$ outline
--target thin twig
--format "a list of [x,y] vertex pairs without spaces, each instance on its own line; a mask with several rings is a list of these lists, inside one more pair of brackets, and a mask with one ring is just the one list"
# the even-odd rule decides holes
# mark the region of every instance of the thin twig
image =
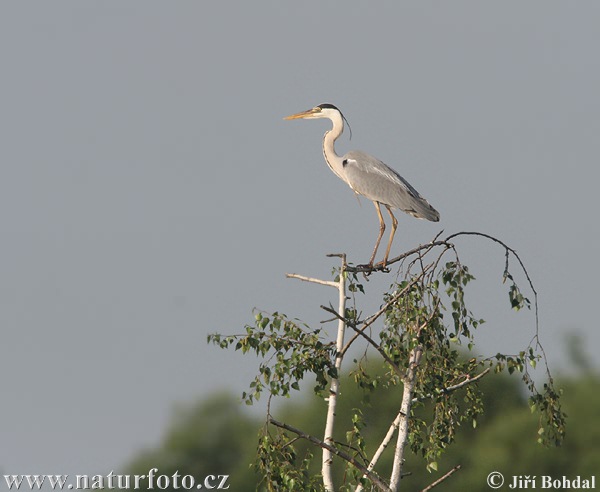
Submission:
[[[474,377],[466,376],[466,379],[461,382],[451,386],[442,389],[439,393],[446,394],[461,388],[467,385],[475,382],[483,377],[490,372],[491,368],[488,367],[482,372]],[[417,398],[417,397],[413,398],[412,402],[414,403],[418,401],[421,401],[426,399],[435,397],[436,395],[432,394],[428,394]]]
[[457,465],[444,475],[437,480],[432,483],[422,490],[421,492],[427,492],[429,491],[444,481],[461,468],[461,464]]
[[532,280],[523,262],[515,249],[512,248],[502,241],[490,235],[484,233],[467,231],[452,234],[445,239],[445,241],[449,241],[454,238],[465,235],[484,237],[502,246],[505,250],[505,276],[508,272],[508,266],[509,252],[516,258],[526,278],[530,288],[532,290],[534,297],[535,328],[535,334],[530,343],[530,346],[535,339],[536,344],[536,348],[540,350],[543,356],[546,372],[551,382],[552,382],[552,377],[548,365],[548,363],[545,351],[539,340],[539,319],[538,294],[535,288]]

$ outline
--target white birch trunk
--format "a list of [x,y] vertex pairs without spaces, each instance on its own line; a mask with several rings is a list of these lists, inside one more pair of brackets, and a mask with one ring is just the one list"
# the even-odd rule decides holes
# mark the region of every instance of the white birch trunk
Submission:
[[[335,367],[339,376],[341,372],[341,368],[343,357],[342,352],[344,344],[345,324],[346,299],[345,284],[345,268],[346,266],[345,255],[342,255],[342,266],[340,270],[339,281],[337,286],[339,293],[339,301],[338,312],[339,316],[337,337],[336,344],[336,352]],[[333,378],[330,387],[328,401],[328,408],[324,436],[323,441],[327,444],[334,446],[333,437],[333,433],[336,414],[335,412],[339,390],[339,378]],[[332,471],[332,455],[331,451],[324,448],[322,456],[322,473],[325,490],[330,491],[335,491],[333,482]]]
[[400,414],[400,420],[398,430],[398,437],[394,455],[393,469],[390,481],[390,489],[397,492],[400,482],[404,459],[404,451],[408,436],[408,430],[412,397],[414,390],[416,375],[416,369],[419,364],[422,353],[422,347],[418,346],[412,350],[406,374],[403,382],[404,386]]

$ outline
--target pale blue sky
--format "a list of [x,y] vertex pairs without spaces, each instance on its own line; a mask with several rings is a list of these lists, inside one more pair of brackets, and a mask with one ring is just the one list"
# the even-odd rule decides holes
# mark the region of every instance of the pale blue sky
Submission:
[[[0,362],[3,402],[0,423],[0,468],[3,473],[106,473],[127,461],[137,449],[157,442],[176,402],[190,401],[219,389],[242,391],[258,361],[206,345],[207,332],[239,332],[255,307],[285,312],[312,322],[325,318],[317,306],[328,303],[333,293],[283,278],[286,271],[327,278],[334,263],[324,254],[344,250],[355,263],[368,259],[378,228],[374,208],[364,199],[360,207],[350,190],[327,169],[321,154],[321,136],[329,123],[312,121],[283,122],[282,117],[326,101],[338,105],[351,122],[354,138],[338,142],[339,153],[357,147],[378,157],[399,171],[441,212],[441,223],[432,224],[401,215],[394,253],[432,238],[439,231],[479,230],[503,239],[520,252],[540,293],[541,335],[553,368],[567,368],[562,336],[573,329],[584,334],[591,351],[600,341],[596,324],[599,231],[596,201],[600,147],[600,67],[598,60],[600,5],[594,2],[397,2],[384,7],[362,2],[73,2],[10,3],[0,5],[0,159],[0,214],[2,253],[0,264],[0,318],[3,352]],[[462,258],[481,281],[472,303],[477,315],[488,319],[479,342],[482,353],[517,350],[531,337],[532,315],[516,315],[507,308],[506,288],[498,285],[503,266],[502,251],[484,242],[464,240]],[[368,284],[374,296],[392,280],[388,278]],[[377,305],[376,296],[365,302],[365,311]]]

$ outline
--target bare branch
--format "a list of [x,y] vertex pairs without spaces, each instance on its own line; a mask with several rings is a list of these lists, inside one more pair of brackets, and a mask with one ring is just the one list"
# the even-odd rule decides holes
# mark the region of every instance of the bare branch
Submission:
[[[510,247],[502,241],[490,235],[484,233],[476,232],[466,231],[452,234],[445,239],[446,242],[450,242],[453,238],[465,235],[471,235],[483,237],[488,239],[501,245],[507,251],[514,255],[518,262],[528,281],[529,285],[533,292],[535,297],[537,298],[537,292],[525,266],[521,259],[517,253],[514,249]],[[508,265],[508,262],[505,263]]]
[[[387,264],[388,268],[392,264],[402,260],[421,251],[426,250],[426,253],[437,246],[442,246],[451,247],[452,245],[446,240],[434,240],[429,243],[422,245],[420,245],[392,259],[388,259]],[[369,273],[375,271],[381,270],[381,267],[374,266],[373,268],[366,265],[358,265],[356,266],[348,266],[347,271],[356,273],[360,272]]]
[[461,468],[461,464],[457,465],[437,480],[432,483],[422,490],[421,492],[427,492],[429,491],[444,481]]
[[338,283],[337,282],[321,280],[316,278],[308,277],[301,275],[293,273],[289,274],[290,273],[286,274],[286,278],[293,278],[308,282],[329,286],[337,288],[338,287]]
[[268,422],[278,427],[291,432],[304,439],[326,450],[351,464],[368,477],[371,482],[378,487],[379,490],[388,492],[390,489],[378,475],[370,471],[361,463],[352,456],[325,442],[294,427],[276,420],[269,416]]

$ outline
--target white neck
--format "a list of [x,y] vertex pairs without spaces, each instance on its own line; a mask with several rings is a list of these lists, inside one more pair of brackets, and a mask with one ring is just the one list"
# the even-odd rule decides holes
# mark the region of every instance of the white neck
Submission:
[[339,177],[345,181],[344,176],[343,158],[335,152],[334,144],[338,137],[342,134],[344,127],[344,123],[340,114],[336,112],[332,115],[328,115],[333,124],[332,129],[326,132],[323,139],[323,152],[326,162],[331,170]]

